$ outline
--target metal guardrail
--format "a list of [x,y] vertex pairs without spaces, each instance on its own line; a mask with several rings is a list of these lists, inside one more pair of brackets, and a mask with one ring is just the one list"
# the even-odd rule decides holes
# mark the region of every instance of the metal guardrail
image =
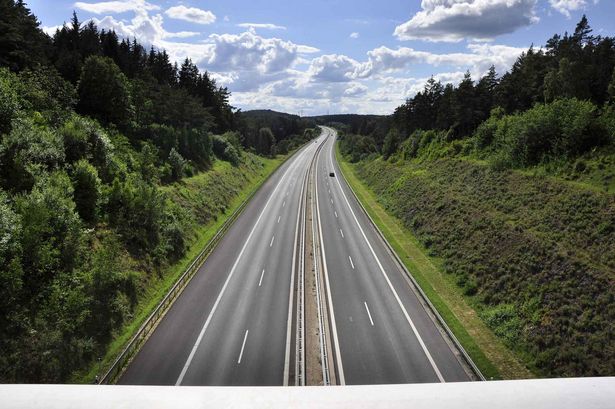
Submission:
[[474,373],[480,380],[485,381],[486,379],[452,331],[448,325],[414,277],[394,250],[382,232],[367,211],[363,204],[359,199],[356,193],[350,184],[336,160],[339,169],[346,184],[352,193],[364,214],[365,214],[379,236],[395,259],[397,263],[411,281],[413,285],[417,290],[419,294],[424,301],[461,354]]
[[228,230],[243,211],[249,202],[260,189],[276,172],[281,167],[292,157],[307,144],[306,143],[294,152],[288,155],[268,177],[263,180],[228,218],[218,230],[199,254],[195,258],[139,329],[102,377],[98,382],[100,384],[110,384],[116,381],[123,371],[130,360],[140,348],[143,343],[156,327],[159,321],[182,292],[184,288],[192,278],[223,237]]

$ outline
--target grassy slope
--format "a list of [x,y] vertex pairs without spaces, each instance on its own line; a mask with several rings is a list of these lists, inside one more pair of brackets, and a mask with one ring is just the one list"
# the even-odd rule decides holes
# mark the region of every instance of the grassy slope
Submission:
[[228,162],[216,161],[212,169],[163,188],[169,198],[191,214],[198,227],[188,242],[188,250],[182,259],[165,269],[159,277],[151,277],[151,280],[143,285],[133,319],[126,323],[114,338],[101,362],[84,371],[73,376],[73,382],[89,384],[101,368],[107,368],[120,352],[196,256],[211,239],[226,220],[249,196],[283,162],[284,156],[273,159],[264,158],[245,152],[240,167],[232,167]]
[[499,375],[505,378],[530,376],[529,372],[516,362],[518,358],[540,375],[571,375],[608,373],[613,365],[608,338],[613,325],[609,318],[612,307],[613,252],[612,215],[614,200],[613,195],[554,178],[529,176],[516,172],[497,173],[476,162],[455,159],[393,164],[378,159],[353,165],[344,164],[345,172],[385,234],[486,376]]

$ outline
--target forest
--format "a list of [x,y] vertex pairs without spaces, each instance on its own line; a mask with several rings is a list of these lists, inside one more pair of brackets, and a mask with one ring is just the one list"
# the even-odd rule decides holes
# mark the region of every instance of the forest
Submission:
[[[265,169],[264,158],[290,151],[311,134],[306,124],[293,117],[281,125],[272,121],[247,122],[241,113],[229,104],[230,93],[187,58],[179,67],[164,50],[146,49],[135,39],[119,38],[114,31],[99,30],[93,22],[82,23],[76,15],[51,37],[43,32],[37,19],[22,0],[0,0],[0,283],[0,382],[67,382],[76,371],[85,370],[98,360],[123,324],[133,318],[135,306],[147,290],[149,281],[161,280],[166,268],[184,257],[198,227],[212,221],[227,208],[237,192]],[[203,189],[192,207],[177,192]],[[184,188],[175,187],[183,180],[188,181]]]
[[422,91],[397,108],[388,123],[364,133],[365,126],[345,127],[339,149],[347,161],[351,162],[358,176],[376,195],[380,203],[412,232],[423,248],[498,338],[537,376],[607,376],[615,371],[613,340],[615,316],[615,288],[612,283],[615,264],[615,39],[594,34],[585,16],[571,34],[555,35],[541,49],[533,46],[520,56],[509,71],[499,76],[493,68],[475,82],[469,72],[457,86],[429,80]]

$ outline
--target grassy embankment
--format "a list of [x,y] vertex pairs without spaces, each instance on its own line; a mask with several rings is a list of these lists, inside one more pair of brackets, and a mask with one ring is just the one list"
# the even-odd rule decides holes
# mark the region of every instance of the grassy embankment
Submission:
[[487,378],[523,378],[535,376],[570,376],[582,374],[601,374],[609,371],[609,336],[608,309],[613,267],[612,253],[613,245],[612,224],[613,194],[609,194],[601,173],[612,168],[607,155],[595,160],[586,160],[590,169],[581,177],[570,177],[563,166],[561,176],[544,175],[542,170],[493,172],[486,164],[467,159],[451,158],[390,163],[381,159],[351,164],[342,160],[342,169],[368,211],[470,355]]
[[189,248],[184,257],[141,286],[138,304],[131,320],[125,324],[115,336],[100,363],[92,366],[86,371],[75,374],[72,381],[79,383],[91,383],[97,373],[109,366],[192,261],[207,244],[232,213],[274,172],[283,161],[286,156],[279,156],[274,159],[265,158],[244,152],[240,166],[236,167],[225,161],[217,160],[211,169],[163,188],[169,199],[179,205],[192,216],[198,225],[189,239]]

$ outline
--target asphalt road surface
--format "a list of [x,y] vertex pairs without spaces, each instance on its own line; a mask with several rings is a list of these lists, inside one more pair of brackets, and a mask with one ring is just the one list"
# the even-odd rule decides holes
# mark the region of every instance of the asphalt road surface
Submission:
[[318,205],[326,265],[326,276],[333,306],[333,313],[336,326],[334,330],[334,349],[338,351],[337,358],[338,377],[347,384],[376,384],[466,381],[470,379],[442,335],[410,286],[408,281],[361,209],[342,176],[334,156],[335,130],[324,128],[329,137],[319,155],[316,170]]
[[283,165],[260,189],[170,309],[119,380],[119,384],[177,385],[285,385],[290,357],[291,344],[289,317],[293,265],[302,187],[309,164],[324,136],[315,143],[308,144]]
[[320,145],[325,144],[318,154],[316,167],[319,224],[325,264],[325,281],[330,302],[333,345],[328,348],[334,353],[338,380],[346,384],[412,383],[470,380],[468,376],[387,249],[363,213],[341,175],[333,154],[335,130],[323,127],[323,134],[293,155],[260,189],[166,314],[119,380],[120,384],[147,385],[287,385],[294,347],[291,317],[295,314],[292,290],[295,278],[301,200],[309,166]]

